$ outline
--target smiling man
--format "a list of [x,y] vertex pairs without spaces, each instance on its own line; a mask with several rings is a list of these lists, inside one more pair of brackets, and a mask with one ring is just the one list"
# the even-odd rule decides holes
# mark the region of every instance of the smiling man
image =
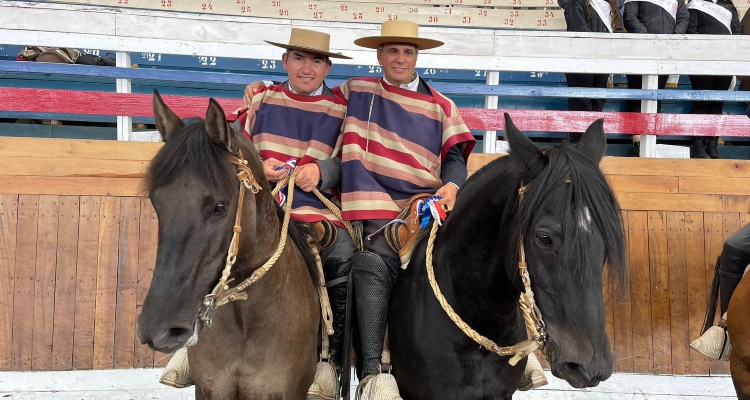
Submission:
[[[264,86],[245,100],[246,107],[235,112],[237,116],[234,126],[252,140],[263,160],[264,173],[272,187],[293,170],[297,171],[296,184],[299,188],[294,195],[291,214],[293,221],[316,224],[315,232],[323,232],[320,253],[326,282],[336,281],[327,287],[333,316],[334,334],[330,336],[330,362],[318,367],[326,369],[327,373],[316,373],[316,380],[310,388],[307,399],[327,399],[336,396],[336,370],[341,364],[346,301],[346,277],[349,273],[354,246],[350,236],[342,224],[312,192],[316,187],[331,201],[340,182],[340,159],[338,155],[342,141],[341,126],[346,113],[346,100],[340,95],[335,95],[324,83],[332,65],[330,58],[350,58],[329,50],[330,34],[292,27],[289,44],[265,41],[270,44],[286,49],[282,57],[283,68],[288,72],[288,80],[279,85]],[[176,355],[167,367],[160,381],[170,386],[183,387],[192,383],[186,364]],[[288,190],[285,186],[277,200],[282,203]]]

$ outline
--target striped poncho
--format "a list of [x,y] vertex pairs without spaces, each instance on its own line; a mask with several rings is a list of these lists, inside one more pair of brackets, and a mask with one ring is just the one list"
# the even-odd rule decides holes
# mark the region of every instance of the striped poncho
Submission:
[[411,195],[422,193],[435,193],[443,184],[441,177],[442,163],[451,147],[464,143],[463,156],[465,161],[476,142],[451,100],[430,88],[432,96],[385,84],[379,78],[353,78],[344,83],[333,92],[340,92],[348,101],[348,109],[343,129],[341,199],[344,218],[350,220],[395,219]]
[[[274,158],[285,163],[293,159],[300,166],[320,160],[327,160],[338,154],[341,144],[341,127],[346,111],[346,101],[341,97],[330,94],[330,90],[323,90],[330,95],[309,96],[296,94],[281,85],[276,85],[263,88],[253,96],[252,103],[249,108],[237,111],[244,134],[252,140],[263,159]],[[312,192],[308,193],[296,187],[292,207],[292,219],[301,222],[314,222],[322,220],[328,220],[343,227],[338,220]],[[330,190],[322,193],[331,201],[334,197]],[[273,189],[276,183],[270,183]]]

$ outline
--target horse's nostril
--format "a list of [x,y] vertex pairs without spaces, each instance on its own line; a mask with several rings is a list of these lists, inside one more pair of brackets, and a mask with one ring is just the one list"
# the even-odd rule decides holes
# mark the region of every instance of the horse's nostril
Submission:
[[169,332],[169,336],[172,338],[186,338],[188,337],[184,335],[189,335],[190,331],[184,328],[171,328]]

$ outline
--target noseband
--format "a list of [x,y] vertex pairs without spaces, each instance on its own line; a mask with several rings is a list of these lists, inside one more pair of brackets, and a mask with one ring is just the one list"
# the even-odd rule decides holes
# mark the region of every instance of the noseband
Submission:
[[[452,308],[443,295],[435,279],[432,258],[434,243],[439,224],[434,220],[428,241],[426,255],[426,263],[429,282],[438,301],[451,320],[468,336],[482,347],[501,356],[507,356],[511,357],[508,361],[510,365],[514,366],[522,359],[535,350],[540,349],[547,355],[547,344],[548,338],[545,325],[540,311],[535,302],[525,257],[523,238],[519,238],[519,257],[518,268],[525,290],[521,293],[519,303],[527,330],[531,338],[511,346],[501,347],[488,338],[483,336],[470,327]],[[522,183],[518,190],[520,204],[526,191],[528,191],[528,186]]]

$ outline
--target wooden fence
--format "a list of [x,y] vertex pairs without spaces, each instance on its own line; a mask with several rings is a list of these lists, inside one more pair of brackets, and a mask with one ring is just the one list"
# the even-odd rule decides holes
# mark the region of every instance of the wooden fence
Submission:
[[[157,220],[149,201],[141,191],[141,179],[144,169],[161,144],[151,143],[0,137],[0,308],[0,370],[56,370],[148,367],[165,364],[164,357],[139,344],[135,336],[136,318],[148,288],[155,259]],[[663,374],[701,374],[728,373],[728,363],[712,362],[687,347],[690,340],[699,334],[714,263],[726,238],[749,221],[750,187],[750,161],[623,158],[605,158],[601,163],[620,199],[628,244],[628,271],[624,286],[614,284],[606,277],[605,293],[608,330],[617,355],[616,370]],[[472,154],[469,165],[472,172],[496,155]]]

